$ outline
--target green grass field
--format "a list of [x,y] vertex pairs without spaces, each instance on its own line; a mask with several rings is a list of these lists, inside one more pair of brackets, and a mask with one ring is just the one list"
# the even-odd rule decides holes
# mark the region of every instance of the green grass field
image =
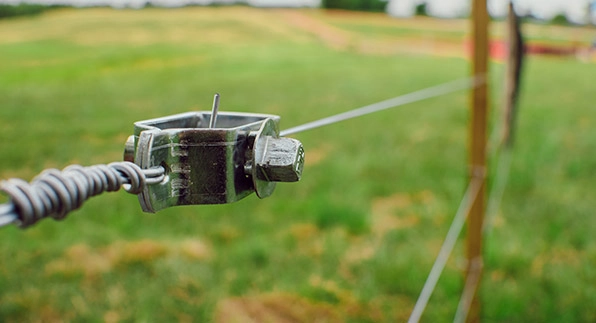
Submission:
[[[306,165],[301,183],[278,185],[272,197],[261,200],[253,195],[232,205],[176,207],[154,214],[142,214],[136,197],[122,192],[96,196],[62,222],[46,220],[24,231],[14,227],[0,228],[0,322],[106,321],[181,322],[271,322],[394,322],[407,320],[444,237],[466,186],[468,95],[461,92],[295,135],[306,148]],[[427,43],[433,40],[457,42],[465,37],[467,24],[461,21],[399,21],[382,15],[300,10],[260,10],[241,6],[162,10],[59,9],[36,17],[0,20],[0,178],[20,177],[28,180],[47,167],[62,168],[73,163],[89,165],[120,160],[125,141],[135,121],[195,110],[209,110],[214,92],[222,93],[221,110],[279,114],[282,129],[468,75],[468,62],[462,55],[443,55]],[[596,94],[594,87],[595,64],[568,58],[530,58],[525,71],[517,143],[514,152],[509,184],[494,229],[486,243],[485,274],[482,283],[482,316],[485,322],[596,322],[596,198]],[[423,317],[424,322],[447,322],[453,319],[462,286],[463,244],[458,244]],[[590,39],[588,29],[528,26],[534,38],[549,37],[573,41]],[[498,107],[503,65],[492,64],[493,105]],[[415,31],[420,24],[436,32]],[[419,45],[428,53],[418,54]]]

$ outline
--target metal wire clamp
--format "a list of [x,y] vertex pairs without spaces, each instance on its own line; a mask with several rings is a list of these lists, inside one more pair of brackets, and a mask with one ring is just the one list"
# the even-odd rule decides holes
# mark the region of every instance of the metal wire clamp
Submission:
[[144,169],[160,166],[165,169],[165,177],[161,182],[145,185],[138,197],[143,211],[152,213],[162,209],[178,205],[219,204],[235,202],[255,192],[260,199],[271,195],[277,182],[294,182],[300,179],[304,163],[304,149],[298,140],[279,136],[279,116],[263,114],[224,112],[217,114],[213,112],[191,112],[154,119],[136,122],[134,128],[134,135],[129,137],[125,145],[124,160],[133,162]]

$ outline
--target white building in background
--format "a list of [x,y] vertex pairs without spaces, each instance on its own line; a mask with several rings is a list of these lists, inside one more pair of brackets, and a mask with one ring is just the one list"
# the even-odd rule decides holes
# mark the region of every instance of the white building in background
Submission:
[[[568,20],[577,23],[586,23],[588,15],[588,5],[594,0],[513,0],[516,9],[519,14],[531,14],[540,19],[550,20],[559,14],[564,14]],[[471,0],[389,0],[387,11],[391,16],[400,17],[407,17],[414,14],[416,6],[422,3],[426,3],[428,15],[446,18],[454,18],[469,15]],[[491,16],[498,17],[502,17],[506,15],[509,0],[488,0],[488,6]],[[592,11],[591,16],[596,18],[596,7]]]

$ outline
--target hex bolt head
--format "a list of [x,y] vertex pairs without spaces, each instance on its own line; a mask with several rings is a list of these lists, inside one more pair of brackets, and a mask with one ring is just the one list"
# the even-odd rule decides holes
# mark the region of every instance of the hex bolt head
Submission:
[[275,138],[271,136],[266,136],[265,150],[261,160],[256,162],[257,172],[259,179],[272,182],[295,182],[300,180],[304,164],[304,150],[302,144],[297,140],[289,138]]

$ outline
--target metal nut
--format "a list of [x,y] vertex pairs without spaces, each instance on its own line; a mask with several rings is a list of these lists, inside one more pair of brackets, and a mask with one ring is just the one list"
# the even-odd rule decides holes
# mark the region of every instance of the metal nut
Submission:
[[256,163],[258,177],[263,180],[273,182],[295,182],[300,180],[304,164],[304,150],[302,144],[297,140],[289,138],[275,138],[267,135],[266,142],[266,147],[262,159]]

